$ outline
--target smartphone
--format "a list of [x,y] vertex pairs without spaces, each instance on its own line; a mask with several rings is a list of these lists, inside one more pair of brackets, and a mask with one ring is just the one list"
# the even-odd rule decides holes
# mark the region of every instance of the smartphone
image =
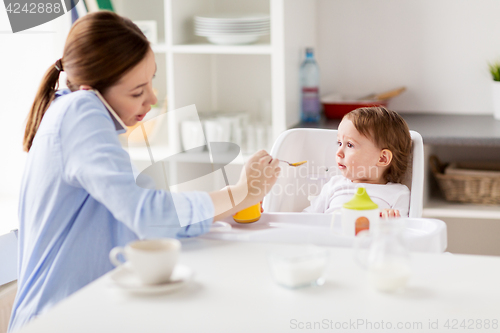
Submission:
[[102,102],[105,106],[111,115],[114,123],[115,125],[116,130],[125,130],[128,128],[118,115],[107,102],[101,94],[95,89],[90,90],[93,91]]

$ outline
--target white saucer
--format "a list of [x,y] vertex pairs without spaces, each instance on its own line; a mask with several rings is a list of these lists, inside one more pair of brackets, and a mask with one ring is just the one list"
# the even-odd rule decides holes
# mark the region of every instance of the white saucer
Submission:
[[178,265],[175,267],[170,280],[167,282],[155,285],[144,285],[139,279],[131,270],[131,269],[123,265],[124,266],[119,267],[112,272],[110,276],[115,285],[116,285],[122,289],[132,293],[143,294],[151,294],[164,293],[176,290],[184,286],[193,276],[193,269],[183,265]]

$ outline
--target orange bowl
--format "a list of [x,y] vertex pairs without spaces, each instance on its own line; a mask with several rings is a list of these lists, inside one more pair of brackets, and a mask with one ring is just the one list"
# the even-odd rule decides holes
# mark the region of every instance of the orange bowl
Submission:
[[351,97],[335,95],[331,95],[321,99],[321,102],[323,106],[325,117],[331,119],[340,119],[346,114],[358,108],[364,107],[375,106],[387,106],[389,100],[358,100],[355,98]]

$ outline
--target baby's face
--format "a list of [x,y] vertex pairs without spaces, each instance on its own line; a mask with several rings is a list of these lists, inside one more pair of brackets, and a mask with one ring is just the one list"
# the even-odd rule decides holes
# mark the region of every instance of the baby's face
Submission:
[[337,140],[338,148],[336,156],[336,161],[338,166],[344,177],[348,178],[354,182],[386,184],[383,175],[385,168],[378,165],[381,155],[382,149],[378,148],[371,140],[357,131],[351,120],[343,119],[339,126]]

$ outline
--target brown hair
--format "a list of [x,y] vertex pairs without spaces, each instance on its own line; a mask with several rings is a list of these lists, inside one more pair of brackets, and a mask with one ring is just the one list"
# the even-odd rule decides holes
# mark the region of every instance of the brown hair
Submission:
[[140,62],[146,55],[150,47],[149,42],[139,28],[130,20],[109,11],[98,11],[84,16],[76,21],[69,32],[64,48],[63,57],[47,70],[41,82],[27,120],[23,143],[24,150],[29,151],[44,114],[53,100],[57,89],[60,70],[67,72],[67,86],[72,91],[78,90],[80,85],[88,85],[102,93],[119,81],[120,78]]
[[393,155],[392,160],[384,175],[386,180],[390,182],[400,183],[403,179],[408,166],[412,141],[408,126],[402,117],[397,113],[384,107],[364,107],[351,111],[343,117],[351,120],[357,131],[374,142],[380,149],[387,149],[391,151]]

